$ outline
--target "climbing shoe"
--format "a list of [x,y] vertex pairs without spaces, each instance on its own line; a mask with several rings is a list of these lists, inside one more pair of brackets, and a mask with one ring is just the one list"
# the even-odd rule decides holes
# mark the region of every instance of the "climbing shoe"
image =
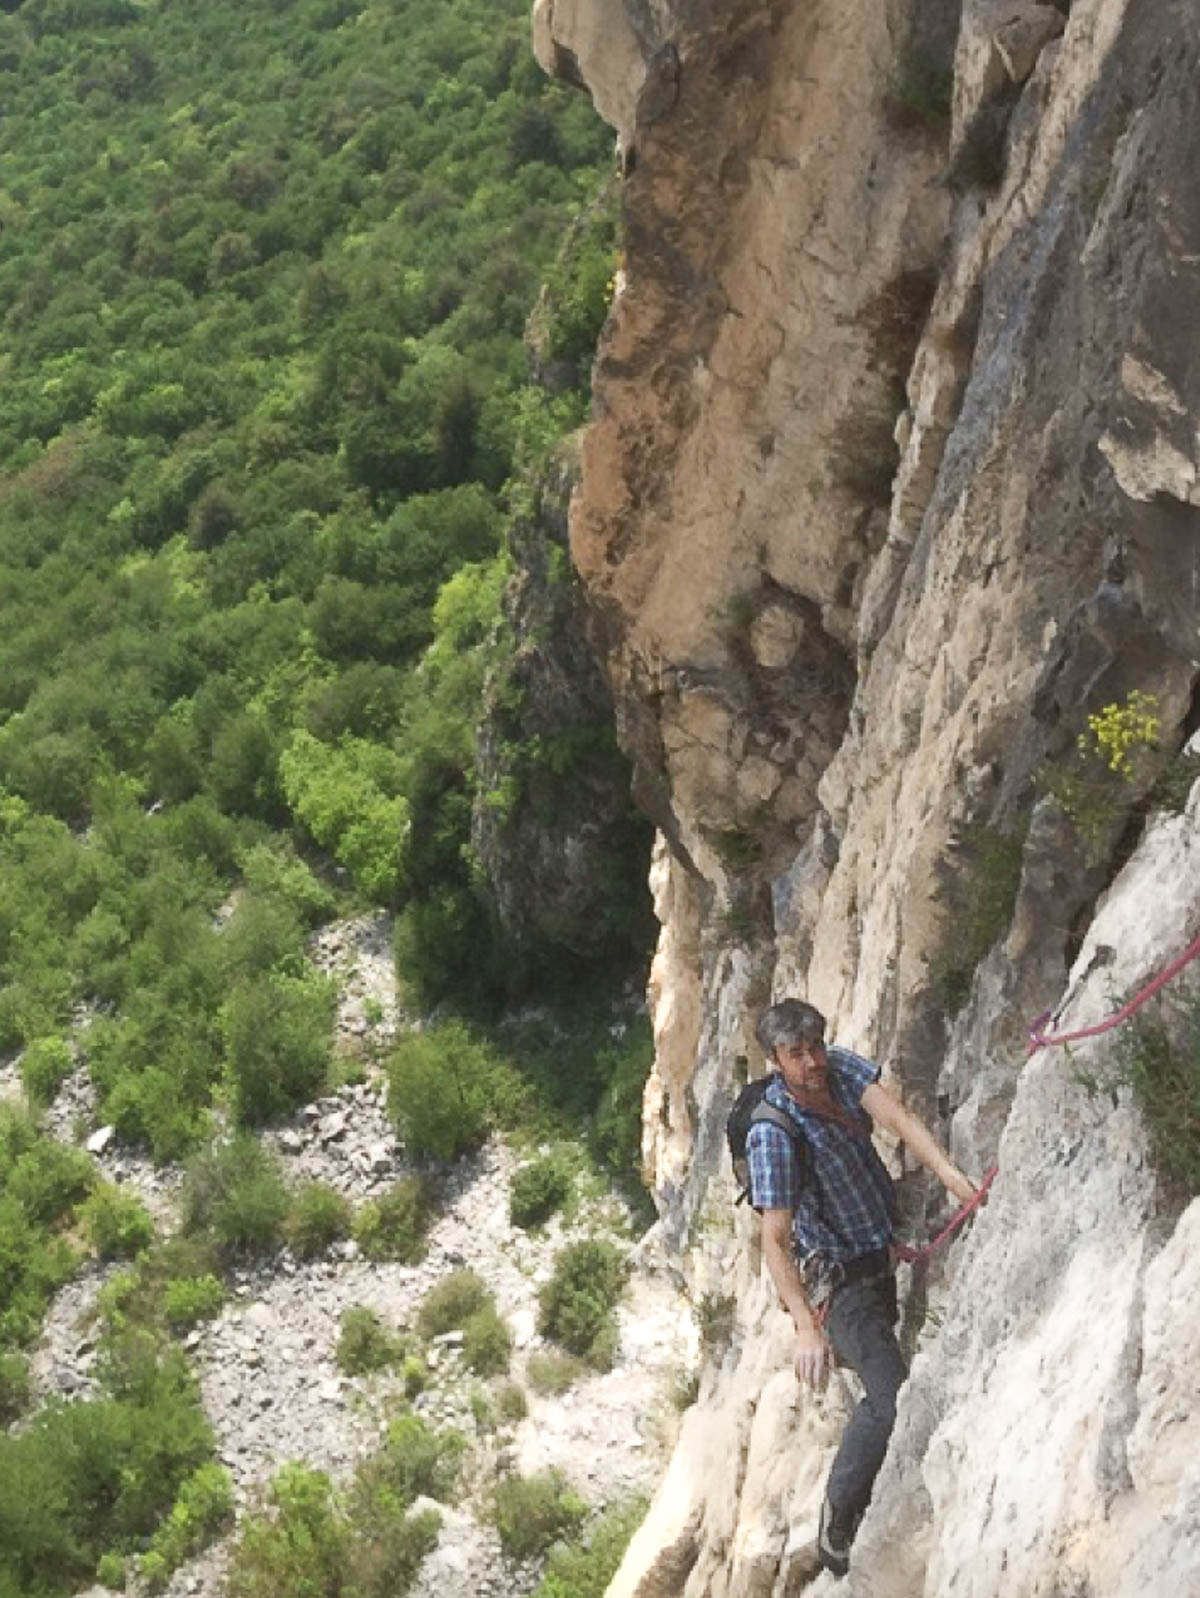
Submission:
[[819,1524],[817,1553],[820,1565],[838,1578],[845,1576],[848,1570],[850,1551],[857,1524],[857,1517],[841,1513],[833,1507],[827,1498],[823,1501]]

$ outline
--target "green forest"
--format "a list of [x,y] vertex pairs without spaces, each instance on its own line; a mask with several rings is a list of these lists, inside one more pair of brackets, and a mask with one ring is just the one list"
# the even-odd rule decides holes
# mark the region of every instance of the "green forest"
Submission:
[[[505,952],[470,843],[477,723],[515,645],[502,615],[513,518],[530,515],[546,461],[587,414],[589,364],[611,291],[618,237],[611,138],[582,94],[546,80],[530,54],[526,0],[0,0],[0,1060],[16,1060],[35,1111],[85,1053],[101,1116],[126,1144],[169,1162],[203,1151],[218,1116],[250,1129],[289,1113],[332,1081],[334,992],[305,949],[313,928],[372,905],[395,915],[398,975],[413,1013],[455,1014],[485,1029],[512,995]],[[59,1593],[91,1578],[103,1554],[142,1546],[167,1512],[210,1488],[209,1439],[186,1368],[164,1334],[161,1289],[212,1281],[223,1263],[209,1236],[199,1255],[150,1268],[152,1314],[106,1311],[106,1403],[59,1409],[0,1451],[0,1595]],[[0,1104],[0,1421],[21,1415],[27,1355],[50,1295],[86,1253],[135,1258],[149,1242],[148,1219],[95,1181],[82,1154],[46,1139],[33,1116]],[[474,1110],[480,1126],[550,1114],[589,1128],[614,1169],[632,1169],[643,1033],[625,1051],[597,1048],[570,1085],[555,1085],[544,1038],[523,1074],[476,1037],[488,1086]],[[614,947],[644,953],[644,918],[629,923],[628,888],[645,859],[614,863]],[[538,298],[541,352],[557,373],[552,389],[533,381],[525,328]],[[588,993],[575,992],[582,1027],[604,1038]]]

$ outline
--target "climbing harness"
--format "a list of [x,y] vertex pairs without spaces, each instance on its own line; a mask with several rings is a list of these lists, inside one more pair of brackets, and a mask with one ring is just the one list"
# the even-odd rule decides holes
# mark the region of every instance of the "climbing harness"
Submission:
[[1118,1026],[1131,1017],[1200,954],[1200,934],[1175,959],[1111,1016],[1096,1024],[1065,1033],[1046,1034],[1041,1030],[1053,1017],[1053,1011],[1044,1012],[1032,1024],[1028,1031],[1030,1055],[1040,1048],[1067,1044],[1100,1035]]
[[[818,1256],[810,1255],[800,1264],[815,1324],[824,1328],[835,1290],[857,1279],[871,1280],[883,1278],[888,1273],[884,1265],[872,1273],[863,1273],[860,1279],[852,1274],[855,1261],[849,1267],[838,1265],[823,1265]],[[998,1166],[994,1165],[987,1171],[973,1197],[962,1205],[932,1240],[920,1247],[902,1243],[892,1245],[892,1254],[897,1262],[915,1264],[925,1261],[957,1231],[984,1202],[998,1172]]]

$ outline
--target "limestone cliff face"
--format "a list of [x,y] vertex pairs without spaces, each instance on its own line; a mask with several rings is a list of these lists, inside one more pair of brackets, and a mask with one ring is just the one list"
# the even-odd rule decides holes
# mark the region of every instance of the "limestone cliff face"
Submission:
[[[648,1092],[646,1146],[667,1245],[679,1253],[698,1300],[736,1297],[733,1333],[714,1346],[673,1466],[612,1594],[786,1595],[808,1584],[819,1489],[847,1396],[802,1396],[788,1368],[788,1330],[759,1269],[753,1218],[731,1215],[721,1127],[733,1087],[758,1064],[750,1037],[754,1011],[773,992],[804,991],[830,1015],[837,1038],[877,1057],[975,1172],[999,1159],[996,1194],[968,1241],[909,1292],[909,1333],[919,1344],[891,1455],[864,1526],[848,1588],[874,1597],[1200,1593],[1200,1370],[1197,1205],[1163,1193],[1127,1094],[1088,1091],[1108,1045],[1026,1055],[1024,1025],[1043,1009],[1092,1020],[1195,934],[1200,898],[1195,808],[1171,818],[1144,803],[1150,772],[1112,785],[1089,828],[1047,796],[1046,771],[1070,772],[1085,718],[1139,690],[1155,697],[1165,746],[1176,749],[1196,726],[1200,552],[1200,15],[1191,0],[977,0],[921,6],[834,0],[537,0],[534,40],[545,65],[587,83],[620,136],[626,256],[599,357],[570,539],[642,804],[661,830],[653,881],[662,934],[651,980],[659,1057]],[[1017,868],[1011,910],[985,928],[987,841],[1008,837]],[[915,1177],[901,1184],[914,1223],[936,1199]],[[946,973],[956,972],[963,1008],[947,1020]]]
[[606,682],[586,644],[580,616],[580,593],[566,557],[566,508],[578,471],[568,451],[547,466],[530,493],[531,503],[512,520],[509,549],[514,570],[503,599],[510,635],[520,642],[492,671],[478,733],[479,792],[473,805],[471,839],[509,958],[507,984],[518,994],[535,970],[544,982],[556,961],[564,975],[586,964],[630,971],[650,940],[649,911],[636,863],[648,855],[647,823],[630,805],[628,765],[614,745],[612,703]]

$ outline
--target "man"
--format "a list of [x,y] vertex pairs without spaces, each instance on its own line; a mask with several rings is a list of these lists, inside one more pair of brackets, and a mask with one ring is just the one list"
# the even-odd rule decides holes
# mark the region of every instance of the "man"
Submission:
[[798,999],[786,999],[762,1013],[755,1034],[777,1073],[766,1089],[765,1101],[790,1116],[803,1131],[800,1147],[784,1128],[765,1119],[753,1122],[747,1141],[750,1199],[762,1215],[763,1254],[773,1281],[797,1331],[797,1376],[816,1389],[825,1386],[835,1355],[858,1374],[866,1392],[846,1427],[828,1479],[817,1550],[821,1565],[840,1576],[847,1571],[851,1544],[887,1447],[895,1416],[896,1394],[907,1374],[895,1335],[897,1308],[891,1251],[896,1215],[893,1183],[871,1140],[872,1122],[888,1129],[963,1203],[977,1192],[919,1119],[879,1083],[879,1068],[851,1051],[824,1043],[825,1019],[816,1008]]

